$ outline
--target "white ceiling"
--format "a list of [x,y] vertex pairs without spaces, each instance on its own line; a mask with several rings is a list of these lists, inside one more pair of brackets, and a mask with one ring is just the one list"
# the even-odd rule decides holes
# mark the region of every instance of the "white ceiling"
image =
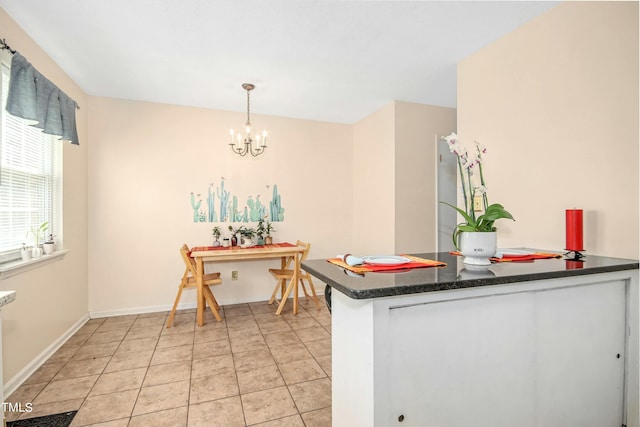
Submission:
[[[486,45],[554,6],[557,2],[529,1],[392,1],[238,0],[0,0],[0,5],[30,36],[47,53],[89,94],[110,97],[237,111],[245,111],[246,94],[241,87],[242,82],[252,82],[257,86],[251,95],[252,113],[352,124],[393,100],[456,107],[456,63]],[[0,38],[7,37],[0,28]]]

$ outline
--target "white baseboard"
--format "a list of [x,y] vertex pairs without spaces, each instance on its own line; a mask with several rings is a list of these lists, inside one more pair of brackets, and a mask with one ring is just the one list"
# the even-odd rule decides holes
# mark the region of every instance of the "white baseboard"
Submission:
[[[160,305],[156,306],[152,306],[136,307],[121,309],[107,310],[97,311],[93,311],[89,313],[89,317],[93,319],[96,318],[100,318],[136,314],[140,314],[160,312],[166,312],[171,311],[172,305]],[[195,302],[188,304],[179,304],[178,309],[195,308]]]
[[4,384],[4,396],[9,396],[43,364],[72,336],[89,320],[89,315],[86,314],[50,345],[46,348],[12,378]]
[[[173,306],[171,303],[166,305],[148,306],[109,310],[93,311],[89,313],[89,318],[100,318],[126,315],[163,312],[169,312]],[[264,297],[249,300],[243,299],[229,299],[220,302],[221,306],[266,301]],[[188,302],[186,303],[179,303],[177,310],[193,309],[197,307],[195,302]],[[319,291],[318,296],[322,296],[324,294]],[[289,299],[294,298],[291,295]]]

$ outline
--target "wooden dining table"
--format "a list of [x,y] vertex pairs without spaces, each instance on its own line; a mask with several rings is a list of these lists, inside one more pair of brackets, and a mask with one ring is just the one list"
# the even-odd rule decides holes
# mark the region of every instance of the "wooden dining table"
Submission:
[[286,242],[276,244],[250,247],[193,247],[189,255],[195,260],[196,266],[197,298],[197,308],[196,313],[198,326],[204,326],[204,316],[205,300],[203,290],[204,263],[252,260],[259,260],[281,258],[281,268],[285,268],[291,258],[294,273],[282,296],[277,310],[275,314],[280,315],[291,292],[293,289],[293,313],[298,314],[298,288],[297,283],[300,276],[300,261],[305,248]]

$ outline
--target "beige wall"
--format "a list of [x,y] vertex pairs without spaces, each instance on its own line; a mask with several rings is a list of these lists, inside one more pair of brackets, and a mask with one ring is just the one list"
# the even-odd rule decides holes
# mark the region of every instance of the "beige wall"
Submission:
[[437,152],[436,137],[447,135],[456,128],[456,109],[404,102],[395,102],[395,207],[395,240],[394,253],[409,253],[437,251],[437,165],[436,156]]
[[353,161],[351,175],[352,185],[349,189],[353,194],[352,228],[353,232],[350,246],[344,248],[344,252],[362,255],[393,252],[395,231],[393,226],[395,219],[395,210],[393,204],[395,197],[395,103],[392,102],[353,125]]
[[490,201],[502,203],[516,217],[516,222],[499,221],[499,245],[508,247],[521,246],[561,250],[565,243],[565,208],[582,208],[585,212],[584,240],[587,254],[638,258],[638,143],[638,2],[567,2],[559,5],[510,34],[462,61],[458,67],[458,129],[463,141],[478,140],[488,147],[486,167]]
[[16,300],[2,309],[3,371],[5,383],[9,382],[30,362],[86,315],[88,306],[87,287],[87,151],[89,144],[87,128],[88,101],[84,93],[17,25],[4,11],[0,8],[0,36],[6,39],[7,43],[22,54],[41,72],[79,103],[81,109],[76,113],[80,143],[79,147],[63,143],[63,204],[64,216],[63,220],[64,242],[58,237],[58,245],[70,251],[62,260],[0,281],[0,290],[17,290]]
[[[266,127],[270,130],[271,141],[265,154],[257,158],[237,156],[228,147],[228,128],[241,126],[246,118],[246,114],[176,106],[91,97],[90,102],[89,197],[90,238],[89,255],[89,311],[96,316],[131,311],[165,309],[172,304],[184,267],[177,251],[183,242],[190,246],[211,244],[213,223],[193,223],[190,192],[202,193],[205,205],[209,182],[219,187],[221,177],[225,177],[225,186],[238,196],[238,204],[244,206],[249,195],[260,194],[262,203],[268,204],[272,193],[271,185],[277,184],[285,210],[285,222],[275,223],[275,241],[305,240],[312,243],[311,258],[334,256],[337,248],[348,248],[351,239],[352,177],[351,127],[347,125],[252,115],[252,123],[259,128]],[[222,273],[223,285],[215,290],[220,304],[227,304],[268,299],[275,283],[265,269],[278,265],[278,260],[273,261],[210,265]],[[194,292],[186,292],[182,300],[186,304],[194,304]],[[231,269],[239,271],[239,281],[230,281]]]
[[353,125],[353,194],[354,206],[352,247],[347,252],[363,255],[382,253],[402,253],[435,251],[437,247],[436,187],[437,165],[435,136],[449,134],[456,126],[456,109],[398,101],[394,101]]
[[[240,157],[232,153],[227,144],[228,128],[243,124],[244,114],[176,106],[90,97],[89,202],[90,233],[89,256],[89,310],[94,316],[166,309],[173,300],[178,280],[184,268],[178,256],[178,249],[183,242],[190,246],[210,244],[213,223],[193,223],[189,197],[191,192],[200,193],[205,201],[209,183],[217,187],[223,175],[226,185],[244,206],[247,196],[258,194],[265,205],[271,199],[271,189],[266,187],[277,183],[285,209],[285,222],[274,223],[276,241],[306,240],[312,242],[311,258],[327,257],[346,252],[363,254],[395,252],[395,245],[418,251],[435,249],[434,170],[424,165],[435,164],[433,138],[424,138],[425,133],[445,132],[453,127],[455,110],[404,103],[392,103],[353,126],[255,115],[252,120],[255,125],[268,127],[272,138],[266,153],[258,158]],[[274,281],[264,271],[278,261],[208,265],[222,273],[224,284],[215,290],[217,298],[223,304],[269,299]],[[402,191],[411,187],[411,195],[401,201],[421,225],[417,234],[409,223],[395,228],[397,181],[402,183]],[[195,296],[188,293],[182,300],[186,306],[194,304]],[[239,281],[230,281],[231,270],[239,270]],[[396,165],[396,145],[403,158],[401,165]],[[447,118],[444,125],[432,123]]]

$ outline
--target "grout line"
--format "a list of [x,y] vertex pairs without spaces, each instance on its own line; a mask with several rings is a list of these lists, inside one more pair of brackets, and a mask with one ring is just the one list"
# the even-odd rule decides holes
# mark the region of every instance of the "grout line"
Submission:
[[[148,363],[146,367],[145,375],[143,377],[134,402],[132,406],[128,424],[130,424],[133,417],[133,413],[137,404],[139,400],[142,389],[150,368],[151,367],[151,363],[161,337],[163,329],[161,329],[150,357]],[[163,319],[162,328],[164,328],[167,320],[166,314]],[[136,320],[140,318],[139,316]]]
[[[194,326],[192,345],[190,369],[189,374],[189,386],[187,396],[187,401],[186,426],[190,425],[189,424],[189,409],[191,405],[190,401],[191,397],[191,393],[193,376],[194,352],[195,350],[195,335],[196,331]],[[164,324],[163,327],[167,327]],[[174,319],[175,322],[175,316]],[[162,331],[161,334],[162,336]]]
[[[231,339],[229,333],[229,324],[227,321],[227,314],[225,310],[225,315],[224,320],[228,338],[229,340],[229,348],[231,356],[232,363],[236,379],[236,383],[238,388],[238,397],[240,404],[243,420],[244,425],[247,425],[246,417],[244,407],[242,400],[242,395],[240,389],[240,382],[238,376],[238,372],[236,366],[235,359],[233,356],[233,349],[231,345]],[[255,317],[254,320],[255,322]]]
[[[129,332],[131,330],[132,326],[138,318],[137,314],[136,317],[131,324],[115,349],[113,353],[110,357],[108,362],[105,365],[101,373],[96,380],[84,399],[78,410],[78,414],[86,402],[90,395],[93,390],[103,374],[104,374],[104,371],[115,355]],[[129,419],[130,419],[133,411],[133,407],[135,407],[135,401],[131,411],[129,415]],[[104,325],[107,321],[106,319],[100,326]],[[111,420],[102,420],[98,422],[105,422]],[[100,327],[98,327],[94,333],[96,333]],[[88,341],[91,337],[86,340]]]

